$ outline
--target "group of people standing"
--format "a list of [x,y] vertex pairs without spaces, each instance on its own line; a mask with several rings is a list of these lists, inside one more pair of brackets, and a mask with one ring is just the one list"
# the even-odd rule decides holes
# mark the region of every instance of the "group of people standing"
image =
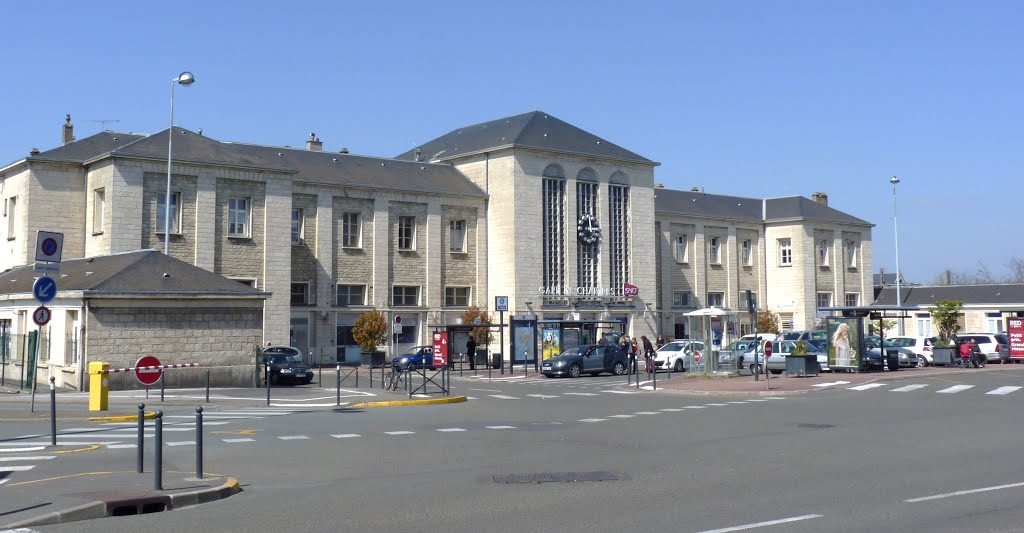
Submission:
[[[638,373],[638,356],[642,348],[647,373],[654,372],[655,348],[651,341],[643,334],[638,341],[633,339],[628,335],[622,335],[619,340],[619,347],[628,356],[631,372]],[[665,344],[664,338],[660,334],[656,340],[658,349]]]

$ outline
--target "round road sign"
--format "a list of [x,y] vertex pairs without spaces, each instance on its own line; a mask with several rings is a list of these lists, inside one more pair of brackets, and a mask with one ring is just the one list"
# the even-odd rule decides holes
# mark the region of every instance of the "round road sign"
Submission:
[[40,327],[46,325],[50,321],[51,317],[51,310],[44,306],[39,306],[33,313],[33,320],[36,325]]
[[770,341],[765,341],[764,346],[764,352],[766,356],[771,356],[772,354],[772,342]]
[[700,351],[695,351],[694,354],[694,362],[698,364],[700,363],[702,359],[702,355]]
[[149,367],[157,367],[161,366],[160,360],[153,356],[143,356],[135,363],[135,374],[138,381],[144,385],[152,385],[159,381],[162,371],[160,368],[146,368]]
[[41,249],[44,254],[48,256],[53,256],[57,252],[58,248],[58,244],[54,238],[47,238],[43,240],[41,245]]
[[40,303],[44,304],[53,300],[57,291],[57,285],[53,278],[44,276],[37,278],[33,285],[33,294]]
[[401,316],[399,315],[395,315],[394,319],[394,323],[397,324],[401,324],[402,320]]

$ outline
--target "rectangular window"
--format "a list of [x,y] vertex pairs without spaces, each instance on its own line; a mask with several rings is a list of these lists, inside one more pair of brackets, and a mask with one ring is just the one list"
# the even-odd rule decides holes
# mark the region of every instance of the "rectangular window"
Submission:
[[817,308],[821,308],[832,307],[832,292],[818,292],[816,300]]
[[1003,320],[1001,313],[986,313],[986,332],[998,334],[1004,332]]
[[249,237],[251,230],[250,226],[251,214],[251,200],[248,198],[231,198],[228,200],[229,222],[228,235],[234,237]]
[[915,316],[915,322],[918,336],[924,336],[928,337],[932,336],[932,323],[930,315],[922,313]]
[[789,331],[793,329],[793,313],[779,313],[779,325],[781,331]]
[[674,243],[674,250],[675,260],[680,263],[685,263],[688,261],[687,246],[687,235],[676,235]]
[[849,268],[853,268],[857,267],[857,245],[856,241],[851,240],[846,242],[846,253],[847,265]]
[[793,264],[793,260],[791,239],[778,239],[779,253],[779,266],[789,266]]
[[[744,290],[739,292],[737,301],[739,302],[738,306],[743,310],[748,310],[747,290]],[[757,297],[756,292],[751,291],[751,298],[757,308]]]
[[419,286],[393,286],[392,305],[394,306],[419,306]]
[[460,307],[469,306],[470,296],[470,287],[445,287],[445,307]]
[[[577,274],[578,286],[588,288],[595,288],[599,286],[599,274],[600,244],[596,242],[589,243],[575,239],[577,243]],[[593,222],[597,224],[599,184],[595,182],[585,181],[578,181],[576,190],[577,206],[577,220],[582,221],[585,216],[594,217]],[[578,221],[577,228],[581,227]],[[575,233],[580,234],[579,229]]]
[[302,244],[304,239],[304,218],[302,209],[292,209],[291,218],[291,243],[294,245]]
[[844,302],[846,307],[855,307],[860,305],[859,297],[859,293],[846,293]]
[[415,250],[416,244],[416,216],[399,216],[398,221],[398,250],[409,251]]
[[707,307],[724,307],[724,293],[720,292],[707,292]]
[[751,240],[747,239],[742,241],[741,246],[741,261],[744,266],[752,266],[752,245]]
[[105,188],[99,188],[94,190],[92,226],[92,231],[93,235],[98,235],[103,233],[103,224],[105,216]]
[[466,250],[466,220],[449,220],[449,251],[452,253],[464,253]]
[[15,223],[16,217],[17,197],[11,197],[7,199],[4,215],[7,217],[7,239],[11,240],[15,239],[15,232],[16,228]]
[[720,247],[720,239],[717,237],[711,237],[709,243],[709,262],[712,264],[721,264]]
[[829,241],[824,239],[819,241],[817,250],[818,252],[818,265],[823,267],[828,266],[829,262],[828,256],[829,246]]
[[310,301],[309,283],[303,283],[291,283],[291,305],[308,305]]
[[543,280],[544,287],[556,287],[565,284],[565,179],[545,177],[543,181],[542,204]]
[[631,277],[630,271],[631,267],[629,249],[629,186],[618,184],[610,184],[608,188],[609,192],[608,246],[609,250],[609,287],[622,287]]
[[361,248],[361,234],[360,213],[349,213],[342,214],[342,248]]
[[685,308],[690,307],[690,292],[686,291],[673,291],[672,308]]
[[345,285],[339,284],[337,287],[337,292],[336,305],[344,307],[351,306],[362,306],[366,305],[366,289],[365,285]]
[[[181,234],[180,202],[180,192],[172,192],[170,206],[170,234]],[[165,213],[167,212],[166,199],[166,192],[159,192],[157,195],[157,221],[156,234],[164,234],[166,228],[165,223]]]

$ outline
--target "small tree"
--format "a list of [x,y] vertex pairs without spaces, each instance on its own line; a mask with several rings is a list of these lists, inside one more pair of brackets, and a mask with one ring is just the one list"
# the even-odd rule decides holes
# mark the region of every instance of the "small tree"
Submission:
[[388,332],[388,325],[383,313],[375,311],[369,311],[361,314],[356,320],[352,330],[352,335],[361,348],[364,353],[372,353],[376,351],[377,347],[387,342]]
[[[479,317],[480,325],[491,325],[492,321],[486,311],[475,307],[462,312],[462,325],[473,325]],[[473,329],[471,333],[476,342],[480,346],[489,346],[493,341],[493,335],[490,329],[486,327],[478,327]]]
[[778,314],[775,313],[769,310],[758,310],[757,329],[759,333],[771,333],[778,334],[780,333],[779,320]]
[[963,307],[963,302],[958,300],[938,300],[933,307],[929,308],[929,312],[942,340],[947,342],[960,331],[959,319],[961,311]]

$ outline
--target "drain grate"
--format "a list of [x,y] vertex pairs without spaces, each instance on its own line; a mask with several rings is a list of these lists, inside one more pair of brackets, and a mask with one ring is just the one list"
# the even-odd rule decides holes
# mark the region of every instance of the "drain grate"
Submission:
[[542,473],[495,474],[493,477],[495,483],[511,484],[534,483],[557,483],[580,482],[615,481],[620,479],[619,475],[615,473],[607,471],[596,471],[594,472],[564,472]]

